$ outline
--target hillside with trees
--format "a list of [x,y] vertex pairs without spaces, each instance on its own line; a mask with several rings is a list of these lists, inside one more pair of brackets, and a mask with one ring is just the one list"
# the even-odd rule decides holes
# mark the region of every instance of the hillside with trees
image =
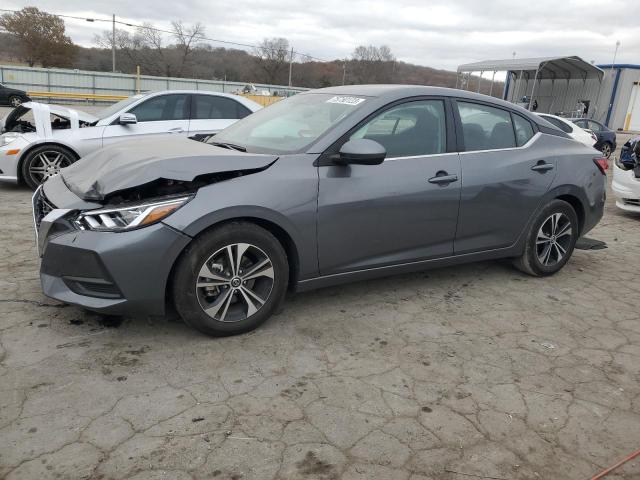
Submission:
[[[124,73],[134,73],[139,65],[143,74],[150,75],[287,85],[289,80],[289,61],[293,58],[291,77],[293,86],[315,88],[346,84],[379,83],[412,84],[452,87],[456,86],[456,73],[398,61],[388,46],[357,46],[349,58],[330,61],[320,61],[295,52],[292,57],[289,41],[284,38],[267,38],[251,49],[226,48],[213,46],[207,39],[203,24],[186,25],[180,21],[173,21],[171,31],[160,31],[148,23],[132,30],[117,29],[115,39],[117,71]],[[111,30],[95,35],[93,47],[76,46],[66,34],[62,18],[28,7],[19,12],[0,16],[0,26],[6,32],[0,32],[0,63],[23,63],[34,66],[71,68],[94,71],[112,71],[111,51],[113,40]],[[477,77],[472,77],[466,88],[476,90]],[[489,82],[483,81],[481,90],[488,94]],[[502,85],[494,85],[493,95],[501,93]]]

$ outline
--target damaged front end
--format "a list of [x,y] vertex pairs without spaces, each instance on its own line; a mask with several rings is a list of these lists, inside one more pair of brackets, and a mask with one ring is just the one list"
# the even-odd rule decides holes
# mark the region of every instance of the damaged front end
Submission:
[[[47,237],[56,232],[63,233],[71,229],[76,231],[117,232],[131,231],[156,224],[187,204],[201,187],[257,173],[268,168],[277,160],[277,156],[252,154],[230,150],[181,138],[172,137],[163,139],[122,143],[96,152],[80,160],[46,182],[34,197],[34,221],[40,237],[39,245],[40,253],[45,249]],[[35,208],[45,204],[46,208]]]

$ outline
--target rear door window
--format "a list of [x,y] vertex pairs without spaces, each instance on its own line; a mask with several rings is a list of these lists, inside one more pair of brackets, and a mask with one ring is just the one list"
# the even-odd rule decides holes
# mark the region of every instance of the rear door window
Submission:
[[514,128],[516,137],[516,143],[518,147],[525,145],[534,135],[534,131],[532,126],[530,122],[521,116],[513,113]]
[[516,147],[516,139],[510,113],[505,110],[485,105],[461,101],[456,101],[462,125],[465,150],[470,151],[499,149],[512,148]]
[[193,102],[191,118],[195,120],[198,119],[240,119],[245,117],[251,113],[246,107],[233,99],[211,95],[193,95]]

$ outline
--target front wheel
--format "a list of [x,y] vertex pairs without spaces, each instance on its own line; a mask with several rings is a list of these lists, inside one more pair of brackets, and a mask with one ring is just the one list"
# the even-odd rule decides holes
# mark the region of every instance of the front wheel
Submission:
[[52,176],[59,173],[61,169],[70,165],[76,161],[77,157],[74,153],[67,149],[58,145],[42,145],[31,150],[25,158],[22,164],[22,177],[25,183],[34,191],[39,185]]
[[268,319],[279,307],[287,290],[289,273],[286,254],[281,244],[270,232],[254,224],[246,222],[231,222],[202,234],[183,253],[176,266],[172,287],[175,307],[185,323],[208,335],[220,336],[233,335],[253,330]]
[[529,230],[523,255],[514,262],[515,266],[522,271],[533,276],[546,276],[554,274],[562,269],[572,255],[579,232],[579,228],[577,216],[572,206],[567,202],[556,199],[548,204],[539,214]]

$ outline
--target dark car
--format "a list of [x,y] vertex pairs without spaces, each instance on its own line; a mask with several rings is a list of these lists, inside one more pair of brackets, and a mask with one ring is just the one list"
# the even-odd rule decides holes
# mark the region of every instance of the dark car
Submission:
[[30,99],[26,92],[21,90],[11,88],[4,85],[0,83],[0,105],[8,105],[13,107],[17,107],[23,103],[30,101]]
[[619,162],[628,169],[635,168],[638,164],[638,159],[640,159],[640,136],[637,136],[630,139],[622,146],[621,151],[620,158]]
[[601,123],[592,119],[583,118],[581,119],[572,120],[572,122],[584,129],[592,131],[597,137],[597,143],[593,146],[602,152],[607,159],[614,152],[617,147],[616,142],[616,133]]
[[570,258],[577,239],[599,223],[604,207],[607,160],[538,116],[512,104],[483,95],[445,88],[391,85],[367,85],[329,88],[301,93],[244,118],[204,143],[174,136],[116,144],[90,154],[46,181],[34,194],[34,217],[42,260],[40,274],[45,295],[107,314],[163,315],[168,300],[187,323],[208,334],[227,335],[252,330],[277,311],[288,289],[307,290],[354,281],[473,261],[510,257],[519,269],[536,277],[557,273]]

